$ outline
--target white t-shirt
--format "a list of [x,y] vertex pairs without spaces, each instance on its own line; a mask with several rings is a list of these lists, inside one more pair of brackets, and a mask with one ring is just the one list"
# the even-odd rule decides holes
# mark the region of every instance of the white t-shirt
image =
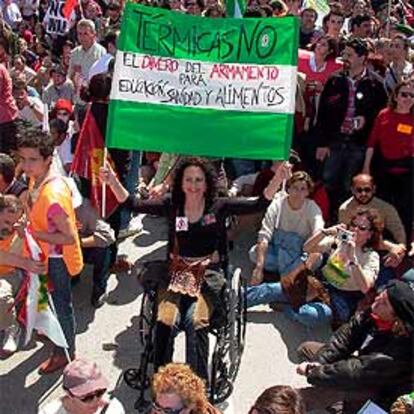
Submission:
[[313,234],[324,227],[324,222],[320,208],[313,200],[306,199],[301,209],[297,210],[292,209],[289,204],[287,199],[287,195],[278,195],[272,202],[268,208],[262,223],[262,227],[259,233],[258,241],[265,240],[270,241],[275,230],[278,229],[299,234],[302,238],[306,240]]
[[[74,413],[69,413],[63,406],[61,398],[56,400],[54,400],[39,410],[38,414],[76,414]],[[125,414],[124,408],[119,400],[115,398],[112,398],[109,406],[105,413],[106,414]],[[94,413],[95,414],[100,414],[102,408]]]
[[[30,107],[31,106],[25,106],[23,109],[19,110],[19,115],[20,119],[25,120],[31,123],[35,126],[42,126],[43,122],[38,120],[34,112]],[[40,111],[44,114],[44,105],[42,101],[38,98],[32,97],[29,96],[28,99],[30,103],[30,105],[34,105],[36,109]]]
[[114,56],[109,53],[107,53],[104,55],[92,65],[89,71],[88,77],[88,81],[90,81],[94,75],[108,72],[109,63],[114,59]]
[[57,147],[57,151],[60,157],[61,161],[64,167],[67,164],[71,164],[73,160],[73,155],[71,151],[71,137],[68,133],[64,141]]

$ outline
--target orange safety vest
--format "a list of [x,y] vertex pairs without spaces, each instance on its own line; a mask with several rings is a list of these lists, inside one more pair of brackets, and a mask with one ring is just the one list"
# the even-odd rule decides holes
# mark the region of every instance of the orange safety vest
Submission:
[[[76,240],[74,244],[62,246],[63,252],[63,259],[70,275],[75,276],[79,274],[83,267],[83,258],[77,229],[75,212],[73,207],[71,191],[63,177],[52,177],[44,182],[39,190],[38,196],[28,214],[31,227],[35,231],[48,232],[48,220],[47,213],[53,204],[58,204],[64,211],[67,215],[74,234],[76,235]],[[49,243],[37,240],[46,258],[49,258]],[[34,186],[32,181],[29,186],[29,191]]]
[[[12,233],[10,236],[5,239],[1,240],[0,241],[0,251],[9,252],[11,251],[13,243],[16,241],[16,237],[17,237],[16,233]],[[5,265],[0,265],[0,276],[2,276],[10,274],[14,271],[14,267]]]

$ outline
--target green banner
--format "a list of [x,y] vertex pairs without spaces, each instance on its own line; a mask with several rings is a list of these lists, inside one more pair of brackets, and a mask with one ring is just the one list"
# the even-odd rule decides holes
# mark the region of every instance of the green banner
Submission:
[[293,126],[293,117],[295,105],[298,23],[296,17],[256,19],[213,19],[200,17],[127,3],[124,14],[116,59],[111,95],[107,133],[107,145],[111,147],[141,150],[174,152],[184,154],[261,159],[282,159],[288,156]]

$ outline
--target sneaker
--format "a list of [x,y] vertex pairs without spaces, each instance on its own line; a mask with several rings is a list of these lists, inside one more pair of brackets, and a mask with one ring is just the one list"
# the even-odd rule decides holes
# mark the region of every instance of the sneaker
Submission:
[[17,325],[13,325],[6,329],[2,348],[1,349],[5,354],[10,355],[16,352],[18,347],[20,336],[21,331],[19,326]]
[[132,218],[127,228],[125,229],[120,230],[117,239],[119,241],[140,233],[143,229],[142,218],[141,214],[137,216]]

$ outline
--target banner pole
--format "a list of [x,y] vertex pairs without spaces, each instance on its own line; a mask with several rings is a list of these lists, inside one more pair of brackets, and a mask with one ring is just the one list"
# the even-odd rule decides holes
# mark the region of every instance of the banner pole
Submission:
[[[107,183],[103,182],[102,187],[102,218],[105,219],[106,215],[106,184]],[[107,168],[107,153],[108,151],[106,147],[104,147],[103,162],[103,167]]]

